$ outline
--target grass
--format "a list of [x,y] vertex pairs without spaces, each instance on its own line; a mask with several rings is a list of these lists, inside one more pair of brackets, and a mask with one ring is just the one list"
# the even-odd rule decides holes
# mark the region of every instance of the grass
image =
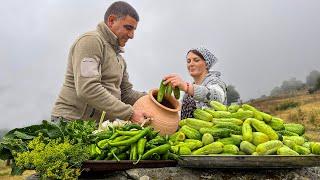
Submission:
[[0,178],[1,180],[1,176],[9,175],[11,171],[11,169],[8,165],[7,167],[5,161],[1,160],[0,161]]
[[287,118],[288,119],[292,122],[295,123],[300,123],[300,121],[304,119],[305,113],[299,108],[297,108],[292,111],[288,113]]
[[314,125],[317,126],[316,122],[320,121],[319,120],[320,114],[320,110],[316,109],[312,109],[311,112],[310,110],[307,116],[309,123]]
[[278,97],[269,97],[261,99],[257,99],[247,103],[251,104],[259,109],[272,115],[283,119],[287,123],[299,123],[304,125],[306,129],[305,135],[314,141],[320,141],[320,92],[317,92],[313,94],[309,94],[305,92],[299,92],[294,95],[285,95]]

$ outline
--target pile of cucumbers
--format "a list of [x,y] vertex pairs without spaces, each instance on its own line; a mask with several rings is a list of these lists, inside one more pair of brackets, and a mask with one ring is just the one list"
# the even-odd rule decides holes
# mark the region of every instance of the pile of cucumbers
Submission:
[[212,101],[209,103],[211,107],[202,109],[196,109],[193,113],[194,118],[190,118],[184,119],[179,122],[180,130],[170,137],[171,148],[171,152],[181,155],[265,155],[320,155],[320,142],[309,141],[304,135],[305,129],[302,124],[292,123],[285,123],[282,119],[273,116],[267,113],[263,112],[252,106],[247,104],[226,106],[216,101]]

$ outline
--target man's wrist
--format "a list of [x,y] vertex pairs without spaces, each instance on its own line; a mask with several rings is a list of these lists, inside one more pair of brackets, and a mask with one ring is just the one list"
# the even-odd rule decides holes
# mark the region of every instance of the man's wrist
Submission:
[[135,109],[131,108],[130,113],[127,120],[130,121],[131,121],[134,115],[134,110]]

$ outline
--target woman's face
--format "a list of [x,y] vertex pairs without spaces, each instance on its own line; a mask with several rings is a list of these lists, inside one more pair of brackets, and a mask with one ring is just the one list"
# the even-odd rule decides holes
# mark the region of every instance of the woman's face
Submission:
[[205,73],[207,73],[206,64],[204,60],[192,52],[189,52],[187,55],[187,68],[189,72],[189,74],[193,77],[198,77]]

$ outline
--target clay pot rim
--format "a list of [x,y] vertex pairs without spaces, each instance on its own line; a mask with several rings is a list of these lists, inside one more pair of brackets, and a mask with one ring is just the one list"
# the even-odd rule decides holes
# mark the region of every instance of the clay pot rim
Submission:
[[169,97],[169,100],[167,97],[163,97],[166,98],[174,107],[175,105],[175,109],[172,109],[165,106],[161,104],[153,97],[153,93],[156,91],[158,91],[158,89],[152,89],[148,92],[150,93],[148,94],[152,101],[158,106],[168,111],[173,112],[178,112],[180,109],[180,102],[179,104],[178,100],[174,99],[173,97]]

